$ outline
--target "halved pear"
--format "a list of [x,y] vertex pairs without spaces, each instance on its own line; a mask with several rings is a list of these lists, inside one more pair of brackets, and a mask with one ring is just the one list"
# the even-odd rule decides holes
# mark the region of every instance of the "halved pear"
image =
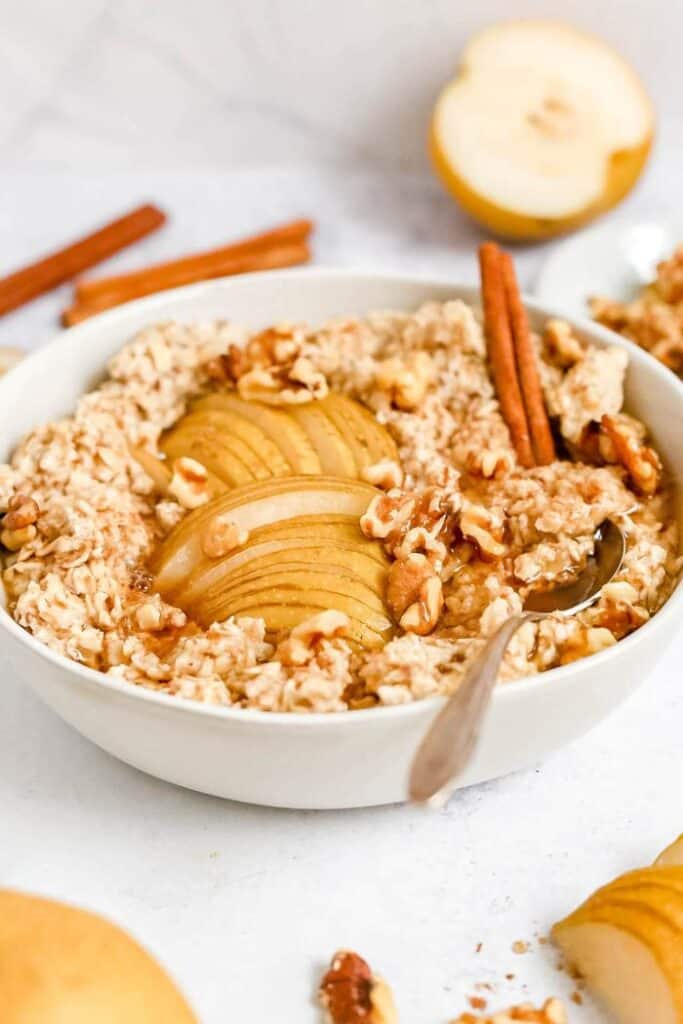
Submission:
[[396,444],[386,428],[381,424],[371,412],[362,405],[345,395],[331,392],[326,398],[318,402],[353,452],[359,473],[368,466],[384,460],[398,461],[398,454]]
[[320,460],[306,433],[293,418],[284,412],[257,402],[249,402],[242,399],[232,392],[220,392],[197,400],[192,406],[193,410],[201,411],[209,409],[223,410],[237,414],[260,428],[280,450],[295,474],[320,474],[322,470]]
[[[271,640],[277,640],[280,636],[306,620],[330,608],[330,603],[326,599],[321,605],[310,601],[305,604],[290,603],[286,605],[265,603],[244,608],[239,612],[238,617],[262,618],[265,622],[267,634]],[[381,649],[391,637],[392,627],[378,632],[370,627],[366,622],[350,617],[347,636],[352,645],[368,650]]]
[[186,516],[161,546],[151,565],[156,574],[155,587],[163,596],[181,585],[203,560],[201,541],[202,528],[214,516],[228,513],[239,529],[251,532],[266,525],[299,516],[323,514],[329,512],[361,516],[377,492],[375,488],[361,481],[326,477],[301,476],[276,478],[222,495]]
[[210,426],[218,430],[230,438],[232,444],[240,442],[241,457],[252,468],[252,462],[262,465],[267,472],[261,472],[260,477],[293,475],[293,470],[275,443],[257,425],[234,413],[223,410],[206,409],[188,413],[180,422],[185,426]]
[[683,1019],[683,897],[680,891],[653,880],[645,885],[633,876],[657,876],[657,868],[647,872],[632,872],[599,890],[574,913],[553,928],[553,937],[570,964],[577,968],[595,994],[602,997],[623,1024],[676,1024]]
[[644,88],[633,69],[608,45],[572,26],[554,20],[526,19],[494,24],[474,36],[463,52],[459,74],[442,92],[433,115],[430,145],[436,170],[448,189],[472,217],[500,236],[523,240],[543,239],[574,228],[618,203],[635,184],[649,156],[654,134],[655,112]]
[[291,407],[290,414],[306,433],[320,459],[323,473],[345,477],[356,477],[358,473],[354,456],[340,432],[326,415],[319,401],[314,401]]
[[683,866],[683,833],[660,854],[654,863],[657,866]]

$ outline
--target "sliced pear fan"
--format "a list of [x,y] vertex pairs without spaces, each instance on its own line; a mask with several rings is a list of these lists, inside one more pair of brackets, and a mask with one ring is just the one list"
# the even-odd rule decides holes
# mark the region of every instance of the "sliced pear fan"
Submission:
[[683,1019],[683,867],[669,867],[630,872],[599,890],[574,913],[554,927],[553,936],[569,963],[577,968],[595,994],[602,998],[623,1024],[676,1024]]
[[229,392],[225,392],[203,398],[194,403],[192,407],[194,411],[215,410],[223,410],[234,413],[256,426],[279,448],[283,456],[296,474],[318,474],[322,471],[320,461],[305,431],[285,412],[268,407],[257,402],[248,402]]
[[564,23],[532,19],[501,23],[476,34],[463,53],[460,72],[441,94],[433,116],[431,144],[436,169],[447,187],[471,215],[499,235],[523,239],[548,237],[576,226],[617,203],[636,182],[648,157],[654,132],[653,108],[640,81],[628,64],[606,44]]

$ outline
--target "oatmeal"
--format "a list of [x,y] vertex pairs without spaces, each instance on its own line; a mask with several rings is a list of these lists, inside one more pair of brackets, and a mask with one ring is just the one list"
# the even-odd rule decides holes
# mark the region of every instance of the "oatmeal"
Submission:
[[231,323],[163,324],[143,330],[111,361],[105,383],[82,398],[71,417],[35,428],[0,471],[4,581],[13,618],[52,649],[82,664],[135,684],[204,702],[273,711],[339,711],[408,702],[454,691],[482,644],[533,589],[573,578],[593,553],[595,528],[608,516],[617,521],[629,540],[623,567],[594,606],[569,619],[556,616],[523,626],[509,643],[500,682],[540,672],[607,648],[648,620],[671,594],[680,568],[670,487],[645,427],[622,410],[626,357],[621,350],[596,350],[555,321],[533,340],[544,399],[553,427],[556,456],[545,464],[522,466],[494,388],[478,314],[461,301],[426,303],[414,312],[390,312],[333,321],[322,326],[281,325],[254,335]]
[[644,288],[633,301],[623,303],[601,297],[591,298],[590,303],[591,313],[598,322],[621,334],[649,352],[677,374],[683,377],[683,244],[669,258],[658,265],[655,280]]

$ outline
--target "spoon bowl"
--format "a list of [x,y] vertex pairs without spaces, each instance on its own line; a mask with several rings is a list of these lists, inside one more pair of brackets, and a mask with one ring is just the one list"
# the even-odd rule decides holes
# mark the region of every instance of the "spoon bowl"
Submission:
[[525,601],[523,612],[509,617],[487,641],[472,663],[458,688],[435,718],[420,745],[412,763],[409,784],[410,801],[442,806],[453,792],[458,778],[467,765],[475,749],[480,730],[507,646],[512,636],[525,622],[538,621],[551,614],[574,615],[597,601],[603,588],[618,572],[623,560],[626,544],[623,531],[610,519],[601,522],[594,535],[594,549],[580,575],[573,581],[550,589],[532,592]]

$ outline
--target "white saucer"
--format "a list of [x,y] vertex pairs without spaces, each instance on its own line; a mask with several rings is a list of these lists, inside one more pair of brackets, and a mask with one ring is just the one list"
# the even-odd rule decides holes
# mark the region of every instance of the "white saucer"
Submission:
[[667,220],[663,217],[627,222],[605,222],[572,236],[555,248],[540,272],[534,292],[540,302],[571,317],[582,317],[589,313],[587,302],[589,297],[597,295],[623,301],[633,297],[642,286],[654,278],[657,263],[670,255],[683,240],[683,224],[679,217]]

